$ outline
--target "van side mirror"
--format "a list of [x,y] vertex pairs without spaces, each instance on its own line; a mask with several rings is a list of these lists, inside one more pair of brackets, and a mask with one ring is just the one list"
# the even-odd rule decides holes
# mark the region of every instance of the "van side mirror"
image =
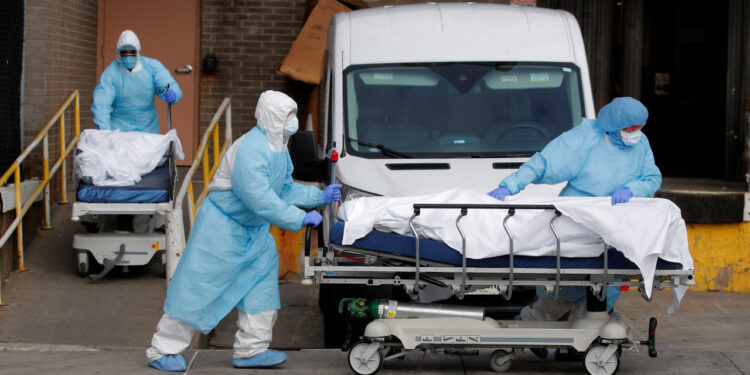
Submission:
[[294,166],[294,170],[292,174],[293,178],[304,181],[317,181],[324,182],[326,175],[326,159],[318,159],[317,148],[312,131],[298,131],[290,138],[288,147],[291,159]]

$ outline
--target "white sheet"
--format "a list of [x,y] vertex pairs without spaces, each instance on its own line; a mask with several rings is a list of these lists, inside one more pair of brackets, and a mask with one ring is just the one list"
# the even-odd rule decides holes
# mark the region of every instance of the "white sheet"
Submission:
[[[513,196],[506,199],[505,203],[524,204],[554,204],[563,215],[555,221],[555,229],[561,238],[561,254],[565,257],[596,257],[603,253],[603,241],[620,251],[639,268],[643,275],[647,296],[651,294],[657,258],[681,263],[685,269],[694,269],[689,251],[686,228],[678,207],[668,200],[656,198],[633,198],[626,204],[611,205],[610,197],[554,197],[550,198]],[[361,198],[343,203],[338,212],[338,217],[346,222],[342,243],[348,246],[374,229],[408,235],[412,234],[407,222],[413,213],[413,203],[468,203],[497,204],[501,202],[482,193],[466,189],[455,189],[436,194],[398,198],[378,197]],[[480,259],[509,254],[509,240],[501,224],[508,210],[469,210],[468,215],[461,220],[461,227],[466,237],[467,258]],[[555,255],[556,242],[548,223],[555,213],[550,210],[516,210],[516,215],[506,223],[514,239],[514,254],[532,256]],[[455,225],[459,210],[423,209],[413,223],[420,236],[445,242],[450,247],[460,252],[462,247],[461,237]],[[669,311],[675,311],[687,288],[679,287],[675,292],[675,302]]]
[[78,152],[75,157],[75,169],[78,176],[91,178],[93,184],[99,186],[126,186],[133,185],[140,181],[142,176],[152,171],[158,166],[169,149],[170,143],[174,142],[174,157],[178,160],[184,159],[184,154],[175,129],[171,130],[164,135],[141,132],[124,132],[107,130],[87,129],[81,133],[78,145]]

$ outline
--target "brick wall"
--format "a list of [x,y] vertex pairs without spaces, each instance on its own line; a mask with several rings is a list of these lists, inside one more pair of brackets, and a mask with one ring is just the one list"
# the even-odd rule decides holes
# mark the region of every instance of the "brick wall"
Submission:
[[301,28],[305,11],[305,0],[202,0],[201,59],[211,52],[217,56],[219,63],[219,71],[213,75],[202,74],[200,85],[200,134],[202,135],[208,123],[225,96],[232,97],[232,116],[235,139],[256,124],[254,116],[255,105],[260,94],[269,89],[283,91],[295,99],[300,107],[304,105],[309,86],[286,78],[276,73],[277,68],[285,57]]
[[[72,91],[78,89],[80,93],[80,119],[82,128],[89,127],[92,122],[89,108],[96,79],[97,0],[26,0],[25,40],[23,129],[24,147],[30,143]],[[40,145],[24,165],[25,178],[42,176],[42,153]],[[59,128],[54,127],[49,136],[51,164],[59,153]],[[66,114],[66,143],[73,137],[73,112],[71,108]],[[72,159],[68,159],[68,180],[72,175]],[[54,191],[59,190],[59,183],[52,186]]]

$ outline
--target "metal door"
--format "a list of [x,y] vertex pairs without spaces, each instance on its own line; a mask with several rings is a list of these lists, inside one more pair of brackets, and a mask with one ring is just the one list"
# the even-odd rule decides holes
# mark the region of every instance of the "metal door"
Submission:
[[[183,91],[183,99],[172,107],[172,125],[178,132],[186,157],[179,165],[191,165],[197,145],[199,122],[199,73],[197,69],[200,64],[200,0],[100,0],[98,12],[98,36],[97,77],[116,57],[115,45],[120,34],[125,29],[134,30],[141,42],[141,55],[159,60],[171,73]],[[163,134],[167,129],[166,106],[161,100],[157,99],[160,127]],[[186,72],[187,65],[191,67],[192,71]],[[178,73],[178,68],[185,73]]]

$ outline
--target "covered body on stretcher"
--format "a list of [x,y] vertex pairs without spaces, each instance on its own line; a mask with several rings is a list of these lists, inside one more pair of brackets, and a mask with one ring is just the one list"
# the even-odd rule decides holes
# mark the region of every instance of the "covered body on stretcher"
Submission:
[[[81,222],[88,233],[74,235],[73,247],[78,259],[79,273],[83,276],[89,275],[97,262],[106,268],[97,276],[101,277],[115,266],[140,266],[148,264],[158,254],[164,272],[166,263],[165,213],[171,208],[176,179],[175,159],[182,159],[184,155],[174,129],[165,135],[130,132],[103,131],[89,129],[84,132],[76,158],[79,181],[76,194],[77,201],[73,205],[72,220]],[[80,163],[90,163],[83,168]]]
[[320,283],[378,285],[403,285],[415,301],[426,302],[474,293],[500,294],[509,300],[514,286],[542,286],[551,298],[556,298],[564,286],[588,286],[603,300],[607,286],[626,288],[638,287],[645,299],[650,299],[652,289],[673,288],[675,300],[669,311],[675,312],[688,285],[693,285],[693,266],[687,245],[686,229],[678,208],[668,201],[660,199],[633,199],[630,203],[612,206],[608,198],[529,198],[517,197],[501,202],[480,193],[460,189],[422,197],[391,198],[377,197],[345,202],[337,214],[342,219],[331,227],[328,251],[319,251],[313,265],[306,261],[306,274]]

